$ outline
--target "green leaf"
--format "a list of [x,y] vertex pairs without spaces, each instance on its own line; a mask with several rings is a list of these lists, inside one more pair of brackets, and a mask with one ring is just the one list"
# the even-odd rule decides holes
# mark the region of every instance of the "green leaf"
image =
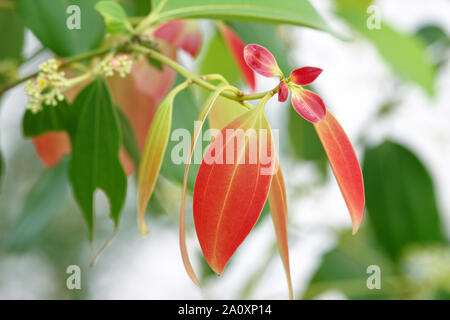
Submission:
[[46,230],[54,216],[61,210],[67,197],[68,192],[67,175],[67,161],[62,161],[60,164],[50,169],[45,170],[31,189],[27,196],[24,207],[19,214],[18,220],[9,232],[7,236],[7,242],[9,250],[16,251],[23,251],[34,244]]
[[135,168],[139,167],[140,158],[141,156],[137,140],[133,129],[127,117],[123,111],[118,107],[116,107],[116,110],[122,134],[122,143],[127,153],[133,161]]
[[43,104],[41,112],[33,113],[31,110],[27,109],[24,115],[22,122],[23,135],[26,137],[38,136],[50,131],[62,131],[73,132],[72,128],[76,127],[76,120],[66,100],[57,102],[59,103],[55,106]]
[[357,31],[371,41],[378,51],[381,56],[401,78],[416,83],[425,89],[429,95],[433,95],[434,91],[434,82],[435,74],[433,65],[430,58],[427,54],[425,44],[417,36],[404,34],[396,30],[386,23],[381,22],[380,29],[369,29],[366,22],[367,18],[366,7],[351,1],[340,1],[336,12]]
[[[349,299],[386,299],[395,297],[395,282],[398,275],[392,262],[377,247],[377,245],[366,231],[361,229],[356,236],[352,236],[350,231],[342,233],[339,238],[337,245],[323,256],[322,261],[309,283],[303,295],[303,299],[312,299],[329,290],[338,290],[345,294]],[[374,272],[367,268],[372,265],[380,266],[381,276],[381,288],[370,290],[367,286],[367,280]]]
[[[15,3],[24,23],[44,45],[60,56],[69,56],[85,52],[97,46],[103,37],[104,33],[104,23],[102,18],[99,13],[94,10],[94,6],[97,1],[88,1],[66,0],[61,1],[49,0],[16,0]],[[65,12],[72,5],[78,6],[80,10],[80,29],[69,29],[68,24],[75,22],[78,16],[76,11]]]
[[119,0],[119,2],[125,10],[127,12],[128,16],[145,16],[149,14],[151,10],[151,0]]
[[183,82],[170,91],[169,93],[161,103],[153,119],[147,136],[138,174],[138,223],[140,232],[145,235],[148,231],[145,221],[145,214],[148,202],[151,197],[160,171],[167,146],[171,129],[173,104],[175,96],[190,84],[187,82]]
[[[177,150],[176,146],[181,144],[183,138],[177,137],[181,140],[170,139],[171,136],[175,138],[174,131],[177,130],[184,130],[185,133],[189,132],[190,135],[184,145],[190,146],[190,138],[192,137],[194,126],[194,121],[196,121],[199,110],[197,101],[191,88],[188,88],[180,92],[175,99],[174,103],[176,110],[172,116],[172,125],[166,152],[164,158],[160,173],[166,178],[180,185],[183,185],[185,167],[185,163],[175,164],[171,157],[172,152]],[[192,193],[195,182],[195,179],[198,171],[199,165],[198,163],[192,163],[190,168],[187,187],[188,191]],[[182,82],[182,78],[178,77],[176,84],[177,85]],[[208,128],[206,123],[203,128],[203,134]],[[181,155],[185,160],[187,156],[182,149],[183,153]],[[197,143],[201,145],[200,137]],[[177,157],[179,156],[177,151]]]
[[119,33],[127,31],[132,31],[132,26],[128,21],[128,17],[121,5],[115,2],[111,1],[100,1],[95,5],[95,9],[100,12],[100,13],[104,18],[107,29],[106,31],[110,33]]
[[416,35],[420,37],[422,39],[428,44],[426,45],[431,45],[436,43],[440,43],[446,47],[450,46],[450,38],[442,28],[436,25],[427,25],[420,28],[416,31]]
[[212,38],[209,43],[205,53],[201,58],[200,64],[199,68],[200,68],[199,72],[202,74],[220,74],[226,78],[232,85],[238,86],[242,83],[242,79],[241,74],[235,61],[229,49],[221,35],[217,32]]
[[119,159],[119,151],[121,143],[121,133],[116,108],[113,104],[105,83],[102,79],[97,79],[85,88],[76,98],[72,106],[74,112],[78,117],[78,125],[75,134],[72,139],[72,156],[69,171],[74,194],[82,210],[89,229],[90,240],[93,240],[94,219],[93,212],[93,194],[97,188],[103,190],[109,199],[110,207],[110,215],[117,229],[120,215],[125,199],[127,184],[127,179]]
[[385,142],[373,148],[366,150],[363,165],[363,172],[366,194],[366,205],[368,212],[368,217],[374,228],[375,236],[391,257],[397,259],[407,247],[416,244],[422,244],[443,243],[445,238],[443,233],[432,180],[429,173],[422,163],[411,151],[400,145],[390,141]]
[[[270,0],[211,0],[207,1],[201,0],[171,0],[166,2],[160,14],[161,18],[166,20],[178,18],[195,18],[218,19],[230,21],[233,20],[253,22],[288,24],[298,25],[326,31],[331,30],[322,18],[307,0],[298,0],[294,1],[288,0],[280,0],[276,1]],[[162,0],[157,0],[154,4],[155,8]]]
[[20,60],[22,55],[22,49],[24,41],[24,26],[20,17],[15,10],[10,9],[6,8],[0,8],[0,60],[9,59]]

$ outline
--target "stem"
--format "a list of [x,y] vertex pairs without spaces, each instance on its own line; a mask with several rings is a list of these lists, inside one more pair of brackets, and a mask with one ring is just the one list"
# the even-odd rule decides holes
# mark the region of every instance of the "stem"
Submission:
[[[103,47],[105,48],[101,48],[94,50],[78,55],[72,57],[65,60],[65,62],[61,65],[61,69],[62,68],[71,64],[75,62],[83,61],[91,58],[94,57],[102,55],[108,52],[113,48],[111,47]],[[34,73],[18,79],[5,86],[0,89],[0,96],[8,90],[11,89],[20,84],[35,77],[39,74],[39,71],[38,71]]]
[[[143,46],[139,45],[131,45],[130,47],[133,51],[144,54],[150,56],[155,59],[168,66],[174,70],[187,79],[190,79],[194,83],[207,90],[214,91],[218,88],[216,86],[206,81],[200,76],[196,74],[191,72],[170,58],[158,52]],[[221,95],[229,99],[241,102],[245,100],[253,100],[260,99],[266,96],[267,94],[272,93],[272,95],[277,92],[278,88],[264,92],[244,95],[236,92],[230,92],[226,91],[221,93]]]
[[[133,44],[128,47],[135,52],[150,56],[171,68],[190,81],[209,91],[215,91],[218,87],[206,80],[219,80],[227,84],[226,80],[223,76],[214,74],[212,75],[201,76],[191,72],[170,58],[156,51],[140,45]],[[238,89],[231,91],[225,91],[221,93],[221,96],[242,103],[245,107],[249,109],[252,107],[246,100],[268,99],[274,95],[278,91],[278,87],[271,90],[263,92],[250,94],[244,94]],[[79,55],[74,56],[65,60],[61,67],[62,68],[76,62],[87,60],[94,57],[102,55],[111,51],[116,46],[110,46],[90,51]],[[36,72],[25,77],[16,80],[0,89],[0,96],[8,90],[20,84],[37,76],[40,72]]]

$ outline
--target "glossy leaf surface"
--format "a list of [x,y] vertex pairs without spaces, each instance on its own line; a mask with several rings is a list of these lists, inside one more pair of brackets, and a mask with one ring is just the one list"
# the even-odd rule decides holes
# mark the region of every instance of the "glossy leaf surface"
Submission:
[[291,89],[291,102],[293,107],[297,112],[301,116],[308,121],[315,123],[322,121],[325,117],[327,112],[326,108],[320,96],[309,90],[296,88],[295,87]]
[[[272,176],[267,174],[261,174],[264,169],[274,170],[262,166],[263,159],[258,152],[267,147],[267,156],[272,157],[271,134],[262,137],[259,129],[271,130],[264,115],[263,106],[258,106],[239,117],[226,126],[211,144],[200,167],[194,191],[194,220],[198,238],[204,255],[209,265],[217,274],[221,274],[226,264],[237,248],[244,240],[255,224],[266,201]],[[245,130],[254,129],[256,133],[247,137],[243,143],[237,143],[238,128]],[[209,155],[213,156],[215,161],[207,161]],[[256,157],[256,161],[252,164],[249,157]],[[226,133],[228,129],[233,129],[231,135]],[[253,145],[257,147],[257,152],[249,146]],[[229,154],[234,156],[230,162]]]
[[[161,13],[161,17],[168,20],[176,18],[204,18],[208,19],[235,20],[268,23],[291,24],[305,26],[321,30],[328,30],[330,29],[308,0],[299,0],[295,1],[281,0],[275,2],[271,0],[211,0],[207,1],[199,0],[171,0],[166,2]],[[156,0],[154,6],[156,7],[161,0]]]
[[112,1],[100,1],[95,5],[95,9],[104,17],[106,26],[106,31],[109,33],[119,33],[132,30],[131,24],[128,22],[128,18],[126,13],[124,9],[122,8],[120,4]]
[[145,214],[148,202],[151,196],[160,170],[167,145],[171,128],[173,101],[177,93],[187,87],[188,83],[182,83],[171,91],[168,95],[162,102],[155,115],[148,133],[140,165],[138,179],[138,224],[140,232],[144,235],[149,233],[145,222]]
[[328,109],[325,119],[318,123],[314,124],[316,130],[330,162],[332,169],[342,193],[350,213],[353,227],[353,235],[357,232],[362,221],[365,203],[363,179],[359,163],[350,141],[340,125]]
[[200,286],[194,271],[190,262],[188,254],[186,245],[185,222],[185,208],[187,185],[188,181],[188,177],[192,154],[194,152],[196,144],[202,129],[204,123],[212,107],[215,103],[217,99],[222,92],[228,88],[225,86],[223,87],[219,87],[216,91],[211,94],[204,104],[200,111],[197,119],[198,123],[194,131],[192,138],[189,152],[187,157],[186,162],[183,185],[182,196],[180,207],[179,236],[180,245],[181,253],[184,265],[187,272],[193,282],[198,286]]
[[[85,1],[69,0],[65,1],[45,0],[17,0],[15,3],[24,23],[44,45],[60,56],[68,56],[83,53],[97,46],[100,42],[104,34],[105,25],[101,16],[94,8],[96,1]],[[79,6],[80,28],[69,29],[66,24],[71,21],[76,25],[76,21],[70,19],[70,15],[75,19],[76,11],[69,10],[71,5]]]
[[248,66],[257,73],[262,75],[266,77],[271,77],[282,76],[281,70],[279,68],[276,60],[270,51],[263,47],[259,45],[255,44],[250,44],[245,46],[244,51],[244,59]]
[[366,151],[363,164],[363,169],[367,194],[367,209],[369,219],[373,226],[375,236],[390,256],[395,259],[399,258],[407,248],[416,245],[429,245],[445,242],[445,236],[441,227],[442,223],[431,176],[424,165],[417,156],[405,147],[397,143],[388,140]]
[[323,70],[319,68],[313,67],[304,67],[293,70],[291,73],[290,78],[292,78],[292,81],[297,84],[303,86],[311,83],[320,75]]
[[78,125],[72,141],[73,149],[69,172],[74,194],[82,210],[89,229],[90,239],[93,240],[94,221],[93,204],[93,197],[96,189],[102,189],[110,201],[110,215],[114,222],[116,229],[119,222],[120,212],[125,200],[127,184],[126,176],[119,160],[119,151],[121,143],[121,134],[115,107],[110,97],[106,85],[103,80],[97,79],[84,89],[77,97],[72,106],[78,118]]
[[269,192],[268,199],[273,223],[277,240],[278,247],[285,271],[288,285],[289,294],[289,298],[293,300],[293,289],[290,271],[288,240],[287,227],[287,202],[286,193],[283,175],[280,167],[279,167],[276,174],[273,176]]

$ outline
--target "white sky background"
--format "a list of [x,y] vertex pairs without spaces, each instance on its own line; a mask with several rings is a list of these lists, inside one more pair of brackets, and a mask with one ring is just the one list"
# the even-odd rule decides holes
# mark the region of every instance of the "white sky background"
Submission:
[[[344,43],[327,34],[303,28],[294,28],[291,37],[294,44],[294,58],[300,66],[307,65],[321,67],[324,71],[315,83],[323,98],[347,132],[352,142],[369,126],[369,136],[374,142],[388,136],[407,145],[420,157],[432,174],[436,187],[441,212],[445,214],[446,230],[450,230],[450,140],[450,67],[448,63],[441,69],[436,82],[437,96],[431,101],[420,88],[409,84],[401,85],[402,103],[390,117],[375,127],[369,125],[375,109],[384,101],[382,93],[388,91],[393,82],[392,73],[369,43],[364,41]],[[177,229],[153,224],[150,235],[144,239],[137,232],[123,241],[116,239],[113,246],[106,251],[97,267],[90,271],[93,281],[87,285],[92,293],[90,298],[101,299],[197,299],[206,298],[229,299],[238,297],[247,279],[266,259],[274,240],[274,234],[270,218],[262,226],[253,231],[237,252],[232,265],[227,268],[223,276],[200,290],[191,283],[184,270],[179,253]],[[291,224],[289,230],[290,240],[291,268],[297,297],[320,261],[320,254],[334,244],[333,234],[326,231],[330,228],[350,228],[350,217],[333,176],[325,186],[313,189],[308,196],[296,200],[289,189],[290,182],[304,180],[309,170],[303,166],[289,169],[289,174],[285,174],[287,181]],[[446,0],[404,0],[388,1],[377,1],[381,8],[382,18],[398,29],[410,32],[427,23],[438,24],[450,35],[450,2]],[[0,261],[3,275],[10,274],[8,278],[0,280],[0,297],[15,297],[38,298],[49,294],[52,288],[38,285],[52,280],[45,263],[34,255]],[[1,144],[4,155],[8,160],[17,144],[22,140],[20,123],[26,101],[21,87],[15,89],[5,98],[0,112]],[[287,292],[284,273],[280,260],[277,256],[265,273],[252,298],[270,299],[287,298]],[[314,5],[332,25],[339,28],[343,25],[330,14],[330,1],[312,1]],[[268,89],[276,83],[258,77],[258,91]],[[199,247],[192,233],[189,241],[191,256],[198,253]],[[32,53],[37,41],[30,35],[26,42],[26,51]],[[37,63],[22,69],[24,75],[37,68]],[[271,102],[266,109],[283,110],[282,106],[275,107],[278,102]],[[134,201],[135,190],[129,190],[128,205]],[[325,297],[340,298],[341,294],[332,292]],[[36,273],[40,276],[39,284],[35,283]],[[33,270],[26,266],[36,266]],[[29,287],[30,282],[37,285]]]

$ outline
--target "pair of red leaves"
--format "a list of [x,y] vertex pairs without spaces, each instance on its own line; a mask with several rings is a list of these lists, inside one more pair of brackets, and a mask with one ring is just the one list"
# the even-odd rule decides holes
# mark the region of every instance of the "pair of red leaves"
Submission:
[[[226,264],[254,226],[267,199],[270,205],[279,248],[285,268],[291,293],[292,288],[290,278],[287,239],[287,216],[286,193],[281,169],[278,169],[273,177],[261,174],[262,159],[258,158],[258,162],[253,164],[235,162],[231,164],[202,162],[196,180],[193,200],[194,220],[197,234],[203,253],[209,265],[216,273],[221,274]],[[293,71],[288,79],[284,78],[273,57],[265,48],[255,45],[247,45],[244,50],[244,58],[250,68],[265,76],[280,76],[279,101],[286,101],[291,88],[293,106],[300,115],[313,124],[326,152],[342,193],[351,215],[354,234],[358,229],[362,220],[364,205],[364,194],[361,170],[351,143],[342,128],[331,113],[326,109],[322,100],[318,95],[300,86],[313,82],[323,70],[317,68],[305,67]],[[220,135],[224,136],[228,130],[247,129],[271,129],[264,115],[264,105],[258,106],[238,117],[223,128]],[[217,154],[225,154],[229,148],[235,148],[234,153],[239,153],[244,157],[248,156],[249,149],[247,145],[240,149],[236,145],[235,136],[230,139],[216,139],[210,144],[206,155],[214,150]],[[260,143],[263,138],[258,135],[253,138]],[[276,161],[276,155],[272,154],[272,161]]]

